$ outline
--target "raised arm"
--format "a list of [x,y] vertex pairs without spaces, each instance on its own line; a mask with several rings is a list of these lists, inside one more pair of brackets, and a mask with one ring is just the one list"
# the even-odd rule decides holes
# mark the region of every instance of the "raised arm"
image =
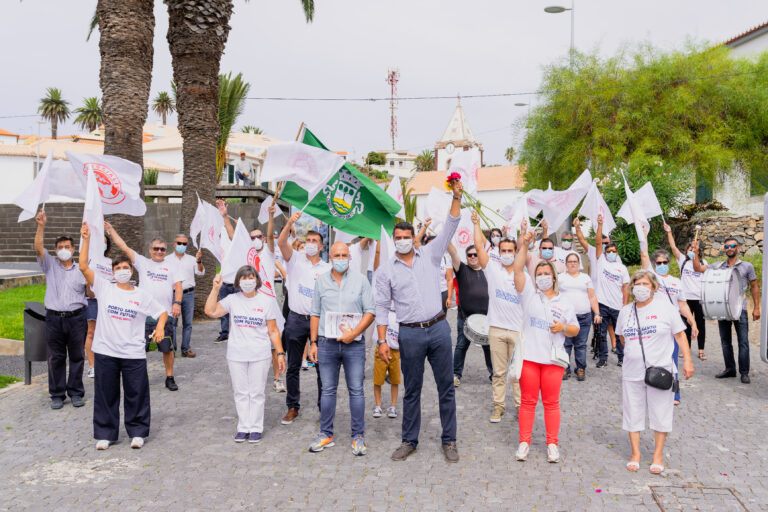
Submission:
[[223,282],[222,274],[217,274],[213,281],[213,285],[205,304],[204,311],[206,315],[212,318],[219,318],[226,315],[228,313],[225,309],[218,301],[219,292]]
[[672,231],[670,226],[666,222],[663,224],[663,228],[667,235],[668,242],[671,250],[674,256],[677,260],[681,259],[682,254],[676,245]]
[[292,256],[293,250],[288,240],[290,234],[294,223],[298,221],[303,213],[299,212],[296,212],[288,219],[278,238],[278,245],[285,261],[288,262]]
[[460,180],[453,180],[451,183],[452,194],[453,198],[448,216],[440,232],[430,244],[427,249],[430,251],[430,258],[433,264],[437,265],[447,250],[448,245],[453,237],[461,219],[461,201],[463,190],[463,186]]
[[476,211],[472,211],[471,218],[473,225],[473,235],[475,248],[478,253],[478,261],[482,268],[485,269],[489,261],[489,255],[485,248],[486,240],[479,223],[479,217]]
[[416,235],[414,242],[414,249],[418,249],[422,245],[422,241],[430,224],[431,224],[432,220],[431,218],[427,218],[424,222]]
[[699,240],[694,240],[691,244],[691,248],[694,253],[693,267],[695,271],[701,273],[705,272],[708,266],[703,264],[702,263],[699,257]]
[[232,224],[228,214],[227,203],[223,200],[220,199],[216,201],[216,205],[224,221],[225,226],[227,234],[229,239],[232,240],[234,233],[234,228]]
[[547,221],[543,219],[541,223],[542,230],[542,234],[541,239],[547,238],[548,236],[548,225]]
[[90,232],[87,223],[83,222],[80,232],[82,240],[80,248],[78,264],[79,262],[79,269],[84,277],[88,287],[93,285],[95,275],[92,269],[90,269],[88,265],[89,257],[89,248]]
[[528,232],[523,236],[521,236],[521,243],[518,244],[518,251],[513,264],[515,287],[518,293],[522,293],[525,286],[526,279],[525,278],[525,267],[528,254],[528,246],[533,240],[533,232]]
[[448,248],[448,253],[451,259],[452,266],[454,271],[458,271],[461,261],[457,250],[453,244],[451,243]]
[[599,260],[603,252],[602,243],[602,239],[603,233],[602,229],[603,225],[603,218],[601,214],[597,217],[597,224],[595,244],[595,259]]
[[574,217],[573,224],[575,230],[575,234],[578,241],[580,244],[586,253],[589,249],[589,245],[584,237],[582,232],[580,228],[580,222],[578,217]]
[[267,227],[267,246],[270,252],[274,254],[275,250],[274,245],[274,215],[277,210],[274,203],[267,208],[269,213]]
[[118,249],[124,253],[130,259],[132,264],[135,264],[135,251],[128,247],[124,240],[120,236],[110,223],[105,221],[104,226],[105,234],[107,234]]
[[44,246],[44,234],[45,226],[47,222],[47,217],[44,211],[41,210],[35,218],[37,225],[36,231],[34,239],[34,249],[38,258],[42,264],[44,256],[45,252]]

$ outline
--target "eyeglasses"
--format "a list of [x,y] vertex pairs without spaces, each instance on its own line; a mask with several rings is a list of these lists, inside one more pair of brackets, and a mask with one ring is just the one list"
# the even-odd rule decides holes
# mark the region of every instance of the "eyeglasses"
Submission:
[[658,260],[660,261],[656,261],[656,265],[664,265],[669,264],[669,261],[667,260]]
[[467,256],[468,258],[472,257],[476,257],[479,255],[476,253],[468,253]]
[[153,247],[152,250],[158,252],[166,252],[166,248],[164,247]]
[[724,245],[724,249],[732,249],[737,247],[737,245],[735,244],[726,244],[728,245]]
[[176,245],[179,246],[186,246],[189,244],[186,242],[176,242]]
[[566,264],[571,265],[569,264],[574,264],[574,265],[579,263],[579,261],[569,260],[571,261],[566,261]]

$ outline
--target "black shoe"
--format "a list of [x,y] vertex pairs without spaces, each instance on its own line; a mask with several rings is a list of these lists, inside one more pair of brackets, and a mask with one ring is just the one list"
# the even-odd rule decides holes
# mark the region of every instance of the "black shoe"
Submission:
[[227,341],[228,337],[226,336],[219,335],[214,341],[213,343],[218,344],[222,343]]
[[736,371],[734,370],[729,370],[727,369],[715,375],[715,378],[721,379],[723,378],[727,378],[736,377]]
[[584,381],[585,379],[585,370],[583,369],[578,369],[576,372],[576,377],[577,381]]
[[612,346],[611,353],[616,354],[617,352],[616,348],[614,346],[613,348]]
[[617,366],[622,367],[623,365],[623,359],[619,359],[617,363]]
[[748,374],[741,374],[741,382],[745,384],[749,384],[751,382],[750,378]]
[[173,376],[167,376],[166,378],[165,385],[168,389],[172,391],[176,391],[179,389],[177,384],[176,384]]
[[596,364],[596,368],[601,368],[606,366],[607,364],[606,360],[601,360]]
[[569,372],[564,372],[562,379],[564,381],[569,380],[571,376],[571,373]]
[[85,405],[84,400],[82,396],[72,396],[71,398],[72,406],[75,407],[81,407]]
[[51,401],[51,409],[57,410],[58,409],[62,409],[63,407],[63,399],[59,397],[53,397]]

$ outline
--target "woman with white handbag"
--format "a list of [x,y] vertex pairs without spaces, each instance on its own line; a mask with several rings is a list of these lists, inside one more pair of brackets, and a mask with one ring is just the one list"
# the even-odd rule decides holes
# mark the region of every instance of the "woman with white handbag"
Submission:
[[556,269],[550,261],[542,260],[535,266],[534,273],[535,286],[526,278],[525,269],[528,247],[533,240],[533,233],[526,233],[514,263],[514,279],[516,289],[521,295],[524,306],[522,340],[522,366],[520,374],[521,404],[519,411],[519,445],[516,455],[517,460],[523,461],[527,459],[530,446],[536,407],[540,393],[544,410],[548,461],[554,463],[560,460],[558,437],[560,422],[560,411],[559,398],[564,368],[568,366],[569,359],[564,348],[565,336],[574,337],[579,333],[580,327],[572,305],[559,294]]

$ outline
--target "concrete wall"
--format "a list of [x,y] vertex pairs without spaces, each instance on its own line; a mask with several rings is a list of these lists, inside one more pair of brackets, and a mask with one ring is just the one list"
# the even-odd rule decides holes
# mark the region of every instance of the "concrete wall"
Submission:
[[746,172],[738,165],[734,165],[732,169],[727,173],[723,172],[718,172],[717,183],[713,191],[713,198],[727,207],[729,211],[737,215],[761,215],[763,210],[763,197],[760,195],[751,195],[750,175]]
[[756,58],[761,53],[768,50],[768,32],[763,31],[762,33],[736,46],[731,46],[732,51],[731,55],[735,58],[744,58],[742,57]]

